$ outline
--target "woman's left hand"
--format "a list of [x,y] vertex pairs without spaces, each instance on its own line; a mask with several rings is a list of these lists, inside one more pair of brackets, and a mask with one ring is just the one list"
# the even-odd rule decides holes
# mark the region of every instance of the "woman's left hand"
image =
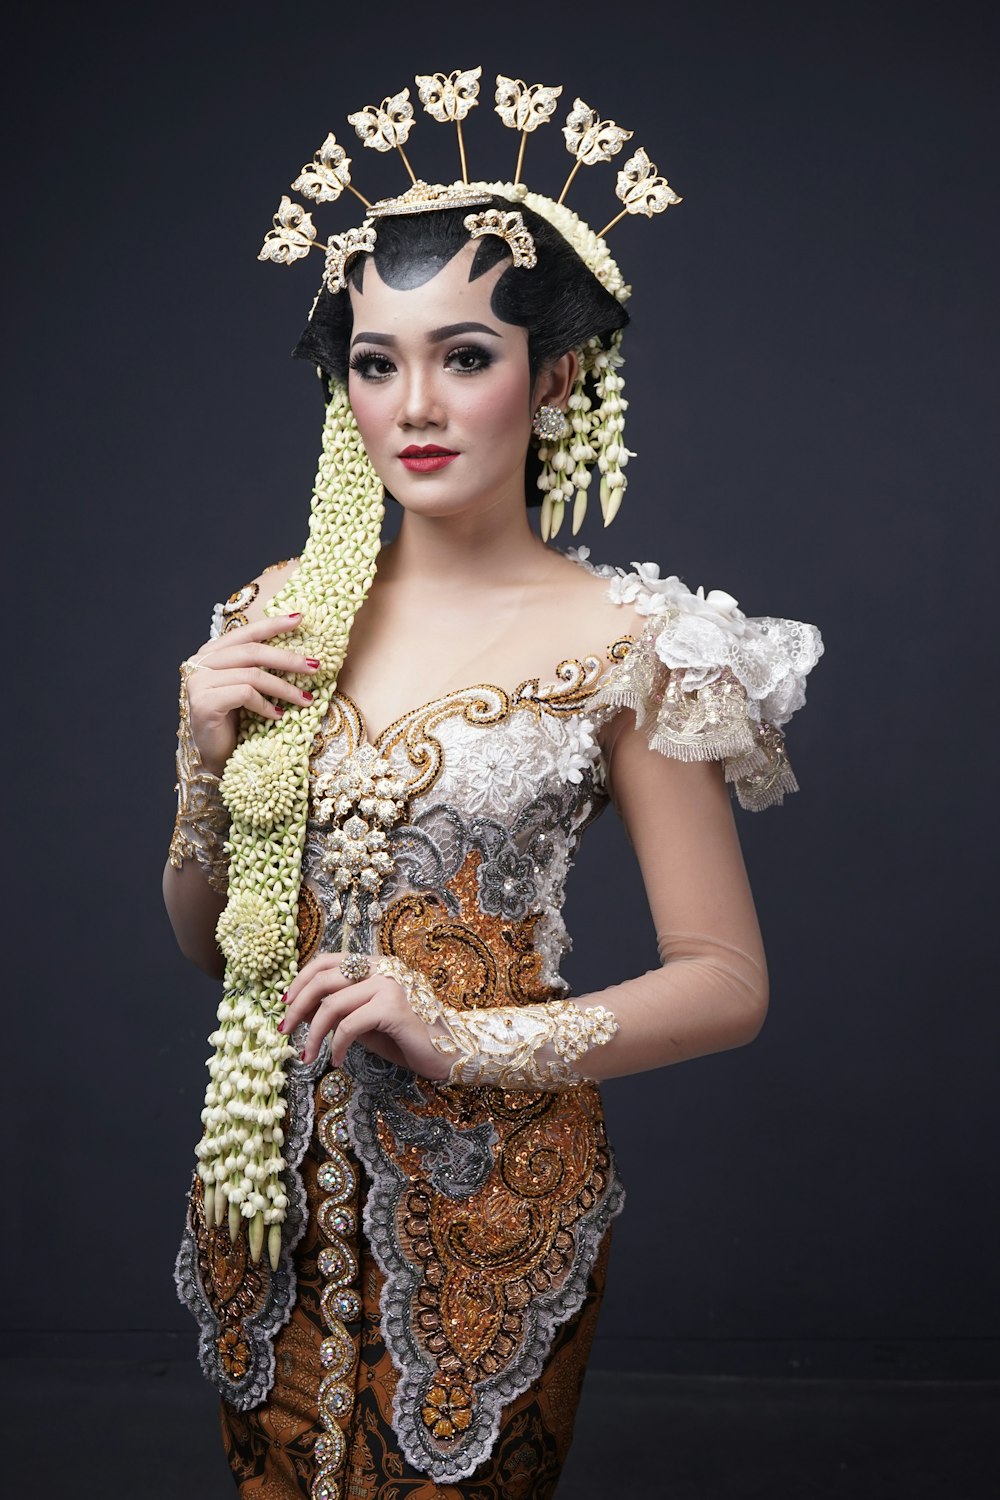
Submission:
[[426,1024],[415,1015],[400,984],[373,969],[369,976],[359,981],[351,981],[341,972],[342,953],[321,953],[309,961],[296,976],[285,997],[287,1012],[279,1029],[287,1035],[301,1022],[311,1022],[301,1060],[309,1064],[317,1058],[324,1036],[331,1032],[330,1066],[341,1066],[352,1042],[360,1041],[367,1049],[426,1078],[441,1081],[448,1077],[449,1065],[432,1044]]

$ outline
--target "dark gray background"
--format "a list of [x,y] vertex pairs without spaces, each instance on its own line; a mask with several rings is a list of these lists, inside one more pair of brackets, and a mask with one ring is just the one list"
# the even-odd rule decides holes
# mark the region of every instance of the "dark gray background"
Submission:
[[[607,538],[592,516],[582,537],[598,560],[655,559],[690,583],[728,588],[748,611],[816,620],[828,645],[789,745],[804,790],[780,811],[740,820],[772,964],[773,1011],[753,1048],[608,1085],[609,1120],[631,1196],[617,1235],[596,1365],[712,1373],[974,1376],[996,1371],[996,1019],[992,869],[993,652],[995,488],[987,486],[987,332],[996,308],[987,257],[995,222],[986,5],[722,4],[536,6],[269,4],[30,7],[7,54],[19,154],[7,191],[13,337],[7,357],[9,653],[22,679],[7,698],[10,938],[7,1074],[17,1131],[4,1176],[8,1349],[33,1353],[193,1354],[194,1332],[170,1285],[218,992],[176,953],[158,892],[171,821],[176,662],[204,639],[213,602],[302,543],[322,417],[311,370],[288,360],[320,270],[260,266],[254,256],[281,192],[331,127],[346,141],[345,114],[429,70],[475,65],[565,86],[634,130],[686,201],[660,220],[620,225],[611,243],[636,290],[625,349],[633,463],[626,507]],[[587,838],[571,890],[572,982],[590,990],[655,962],[650,925],[625,841],[610,815]],[[492,115],[489,88],[465,130],[474,172],[510,174],[517,141]],[[454,133],[421,117],[409,155],[427,177],[455,175]],[[552,126],[529,142],[526,178],[556,190],[570,161]],[[579,177],[570,201],[596,225],[611,215],[612,168]],[[355,177],[371,198],[405,186],[400,165],[357,147]],[[357,221],[350,201],[321,218],[334,229]]]

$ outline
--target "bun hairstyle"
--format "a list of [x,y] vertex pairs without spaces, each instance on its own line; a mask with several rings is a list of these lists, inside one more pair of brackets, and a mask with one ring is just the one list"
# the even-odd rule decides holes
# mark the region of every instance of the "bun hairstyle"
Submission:
[[[611,335],[630,321],[624,307],[598,280],[559,232],[525,205],[519,209],[534,241],[538,262],[531,269],[509,265],[494,286],[490,307],[499,320],[527,329],[529,365],[532,381],[544,366],[596,336],[607,348]],[[465,209],[448,210],[380,218],[374,252],[357,256],[347,275],[348,284],[361,290],[367,261],[373,258],[380,278],[393,289],[406,290],[426,284],[470,242]],[[295,357],[313,361],[326,376],[346,384],[354,313],[349,293],[332,293],[324,286],[318,297],[309,322],[293,352]],[[479,240],[469,276],[472,282],[511,254],[507,245],[498,236],[488,235]],[[529,505],[539,505],[543,498],[535,483],[540,465],[533,449],[529,450],[526,489]],[[504,211],[511,207],[507,201],[496,196],[489,205]]]

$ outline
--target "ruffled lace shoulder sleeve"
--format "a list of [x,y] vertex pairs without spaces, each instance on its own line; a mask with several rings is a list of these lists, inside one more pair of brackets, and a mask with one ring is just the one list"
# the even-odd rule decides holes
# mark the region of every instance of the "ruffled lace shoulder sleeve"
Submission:
[[731,595],[719,590],[691,592],[676,576],[661,578],[656,564],[634,563],[634,572],[590,565],[582,548],[574,559],[608,581],[612,601],[633,607],[647,622],[636,640],[627,646],[594,695],[594,711],[632,709],[652,748],[669,757],[686,761],[723,760],[726,778],[744,809],[759,810],[777,804],[798,787],[785,751],[783,727],[805,701],[805,679],[824,651],[820,633],[814,625],[773,617],[747,618]]
[[273,572],[286,567],[291,559],[286,559],[274,563],[265,568],[257,578],[231,594],[227,600],[215,604],[211,621],[210,638],[214,639],[240,626],[248,623],[247,610],[260,593],[262,580]]

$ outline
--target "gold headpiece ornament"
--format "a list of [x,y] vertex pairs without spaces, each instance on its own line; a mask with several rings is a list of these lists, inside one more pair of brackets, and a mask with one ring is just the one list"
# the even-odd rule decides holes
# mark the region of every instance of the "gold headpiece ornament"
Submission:
[[[456,126],[461,178],[449,184],[430,184],[417,177],[405,149],[416,119],[408,87],[346,117],[365,147],[382,153],[398,151],[410,181],[404,193],[370,202],[352,183],[350,159],[331,133],[291,186],[315,204],[336,201],[346,189],[368,210],[362,224],[320,242],[309,210],[283,196],[258,258],[288,265],[317,248],[325,253],[324,287],[334,295],[346,289],[348,270],[358,254],[373,253],[380,219],[451,209],[471,209],[463,221],[472,238],[495,234],[509,246],[515,267],[529,270],[537,264],[536,246],[519,208],[532,209],[564,237],[603,286],[622,304],[631,293],[607,247],[606,236],[626,215],[652,216],[681,201],[642,148],[636,149],[617,173],[615,192],[622,207],[597,234],[564,203],[579,168],[612,161],[633,135],[576,97],[562,131],[573,165],[556,199],[529,190],[521,180],[527,137],[553,117],[562,88],[496,75],[495,108],[504,125],[521,133],[513,181],[470,181],[462,124],[479,100],[481,68],[415,76],[419,101],[432,119]],[[600,499],[606,526],[618,511],[625,489],[624,467],[632,453],[624,446],[620,331],[606,348],[595,338],[579,351],[581,374],[569,402],[567,430],[560,438],[543,438],[540,444],[543,540],[559,532],[566,503],[573,498],[573,533],[582,525],[593,465],[601,472]],[[497,197],[512,204],[507,212],[494,206]],[[600,403],[591,400],[594,386]]]
[[[317,204],[336,201],[346,188],[369,210],[363,229],[381,217],[487,205],[495,195],[527,203],[564,233],[597,277],[621,300],[628,295],[620,275],[608,274],[606,247],[596,245],[626,214],[652,216],[681,201],[641,147],[627,160],[617,176],[616,195],[624,207],[595,235],[573,215],[585,235],[574,235],[571,224],[550,211],[562,206],[579,168],[613,160],[633,134],[600,115],[577,97],[562,132],[574,164],[556,200],[530,192],[520,181],[527,136],[552,118],[562,86],[528,85],[499,73],[496,78],[495,108],[504,125],[521,132],[516,168],[512,182],[470,181],[461,123],[478,102],[481,67],[470,70],[416,76],[419,100],[434,120],[456,125],[462,176],[452,184],[429,184],[418,178],[404,149],[416,119],[408,88],[347,116],[364,146],[381,152],[398,151],[411,182],[406,193],[372,202],[361,194],[351,181],[351,162],[333,134],[329,134],[312,161],[304,166],[291,188]],[[258,257],[286,265],[316,247],[327,252],[329,290],[342,290],[348,261],[369,246],[351,233],[340,236],[337,254],[317,239],[310,212],[284,196]],[[527,232],[515,216],[498,216],[496,227],[478,231],[499,233],[511,246],[523,251]]]

